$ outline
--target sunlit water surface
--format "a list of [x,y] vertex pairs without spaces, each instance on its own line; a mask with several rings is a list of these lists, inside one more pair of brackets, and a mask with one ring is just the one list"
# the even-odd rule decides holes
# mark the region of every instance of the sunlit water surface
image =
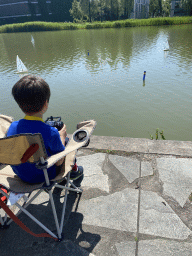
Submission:
[[[97,120],[97,127],[94,133],[95,135],[149,138],[151,133],[155,138],[155,129],[164,130],[165,139],[182,140],[191,140],[192,112],[192,25],[184,25],[180,26],[149,27],[137,28],[111,29],[26,33],[0,34],[0,90],[1,104],[0,113],[13,116],[15,120],[24,117],[11,95],[11,88],[19,78],[16,66],[16,54],[20,57],[28,69],[30,74],[37,74],[47,81],[51,89],[51,97],[49,108],[44,117],[46,119],[49,115],[60,116],[67,126],[68,133],[72,133],[75,129],[78,122],[83,120],[92,119]],[[169,51],[163,51],[169,41]],[[147,72],[143,83],[143,71]],[[32,35],[34,39],[34,45],[31,41]]]

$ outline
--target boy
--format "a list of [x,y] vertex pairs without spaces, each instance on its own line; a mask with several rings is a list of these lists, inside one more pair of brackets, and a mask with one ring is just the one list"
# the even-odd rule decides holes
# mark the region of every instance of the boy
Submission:
[[[47,111],[49,103],[50,93],[50,89],[48,84],[41,78],[37,76],[31,75],[26,75],[19,80],[12,88],[12,94],[15,100],[25,115],[24,119],[16,121],[11,124],[7,133],[7,136],[24,133],[41,133],[44,141],[45,146],[48,156],[50,156],[60,152],[65,149],[65,142],[67,134],[66,129],[66,125],[59,131],[54,127],[52,127],[44,123],[43,118],[43,114]],[[18,166],[12,166],[13,171],[24,181],[31,184],[36,183],[40,183],[45,181],[44,173],[40,170],[35,167],[35,164],[25,163]],[[55,178],[58,174],[64,161],[64,158],[62,158],[53,166],[48,169],[48,174],[50,179]],[[71,172],[70,177],[71,179],[76,180],[83,175],[83,168],[79,167],[75,164]]]

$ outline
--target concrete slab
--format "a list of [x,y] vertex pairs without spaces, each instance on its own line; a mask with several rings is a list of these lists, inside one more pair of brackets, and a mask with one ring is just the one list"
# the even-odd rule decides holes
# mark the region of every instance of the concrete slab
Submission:
[[162,182],[163,182],[164,194],[165,194],[172,197],[183,207],[185,203],[192,191],[192,159],[183,158],[167,157],[163,157],[161,158],[157,158],[157,168],[159,172],[159,177]]
[[147,240],[139,241],[138,254],[138,256],[155,256],[153,255],[160,256],[191,256],[192,254],[192,245],[191,243],[183,242],[179,242],[167,240],[156,239],[154,240]]
[[[128,181],[130,183],[132,183],[135,179],[139,178],[140,162],[139,160],[121,156],[115,155],[109,155],[109,159],[112,163],[125,177]],[[148,175],[153,175],[153,170],[151,165],[150,162],[142,161],[141,164],[141,177],[150,176]]]
[[148,143],[148,151],[145,151],[149,153],[163,154],[176,155],[187,156],[191,156],[192,154],[192,142],[190,141],[185,141],[167,140],[149,140]]
[[91,188],[97,188],[106,192],[109,193],[109,187],[108,180],[108,176],[103,173],[102,168],[103,163],[105,159],[105,155],[107,154],[102,153],[98,153],[93,155],[78,157],[77,160],[77,165],[85,167],[84,168],[84,179],[82,182],[82,186],[86,188],[86,187]]
[[125,241],[127,242],[123,242],[116,244],[115,245],[119,256],[135,256],[136,254],[135,255],[136,251],[135,253],[136,249],[136,242],[130,241]]
[[71,256],[94,256],[94,254],[90,253],[79,246],[75,244],[71,241],[65,241],[61,243],[55,248],[55,249],[52,255],[57,256],[66,256],[64,255]]
[[[36,238],[26,233],[13,223],[8,230],[1,230],[0,235],[1,244],[0,249],[1,256],[6,256],[13,255],[18,256],[33,255],[37,256],[44,255],[48,256],[57,255],[92,255],[91,252],[96,255],[101,256],[111,255],[122,256],[140,256],[161,255],[165,256],[172,255],[191,256],[191,244],[182,240],[189,238],[191,241],[191,231],[181,220],[170,207],[166,201],[156,193],[141,190],[140,201],[138,202],[139,193],[139,189],[130,189],[135,184],[128,184],[139,177],[139,161],[136,157],[143,157],[141,164],[141,177],[153,175],[153,172],[150,161],[155,165],[156,158],[158,158],[154,176],[142,180],[140,188],[152,189],[141,186],[144,184],[149,184],[148,181],[153,183],[152,191],[157,191],[161,194],[163,190],[171,205],[174,205],[177,213],[187,225],[191,226],[191,216],[192,210],[189,200],[183,209],[167,196],[173,197],[182,207],[191,192],[191,165],[189,160],[171,157],[163,157],[167,160],[162,162],[162,155],[144,157],[139,153],[172,154],[177,154],[178,156],[187,155],[191,156],[192,150],[192,142],[166,141],[160,141],[145,139],[124,138],[97,136],[92,136],[90,145],[82,150],[84,152],[77,156],[78,164],[84,166],[86,176],[82,184],[85,192],[82,196],[77,207],[78,197],[69,194],[66,212],[67,213],[66,224],[64,228],[64,241],[57,243],[51,239]],[[50,229],[55,233],[55,225],[49,220],[53,220],[50,204],[46,193],[42,193],[33,203],[29,208],[30,212],[38,217],[42,222],[47,224]],[[106,161],[106,154],[99,153],[93,154],[94,149],[100,149],[119,150],[118,154],[122,153],[123,157],[108,155],[112,160]],[[27,216],[21,213],[20,218],[30,229],[36,233],[42,233],[42,229],[34,225]],[[53,194],[55,201],[58,214],[62,212],[62,204],[63,198],[59,199],[59,194],[63,195],[63,191]],[[140,240],[136,243],[133,239],[139,230],[139,239],[152,239],[150,240]],[[125,152],[136,152],[136,154],[129,156],[125,156]],[[139,211],[139,224],[137,221],[138,210]],[[172,241],[169,239],[178,239],[181,241]],[[131,161],[125,162],[125,159],[131,159]],[[127,170],[127,165],[133,166]],[[167,165],[171,171],[173,172],[168,172]],[[137,255],[136,247],[139,250]],[[138,209],[139,202],[141,207]],[[122,184],[119,180],[123,180]],[[111,162],[116,166],[114,167]],[[180,177],[175,179],[176,176]]]
[[181,220],[175,213],[167,203],[165,203],[164,199],[153,192],[147,191],[141,191],[140,206],[140,212],[139,233],[140,233],[163,237],[183,240],[187,238],[192,232]]
[[[172,155],[187,156],[191,157],[192,153],[192,141],[187,141],[165,140],[154,140],[143,138],[134,138],[124,137],[102,136],[97,136],[93,135],[92,134],[90,143],[88,147],[88,148],[93,149],[101,149],[118,150],[128,152],[149,153]],[[72,134],[68,134],[68,135],[71,139]]]
[[153,169],[150,162],[142,161],[141,164],[141,177],[143,177],[153,175]]
[[148,144],[151,140],[150,139],[140,138],[134,138],[122,137],[102,136],[93,136],[95,135],[91,136],[90,144],[89,144],[88,148],[103,149],[115,150],[119,150],[129,152],[148,152]]
[[112,163],[125,177],[128,181],[130,183],[132,183],[135,179],[139,178],[139,176],[140,162],[136,159],[129,158],[115,155],[109,155],[109,159]]
[[94,256],[94,254],[90,253],[84,249],[77,245],[71,241],[67,240],[66,240],[56,244],[51,244],[47,245],[47,247],[42,244],[38,244],[38,242],[34,243],[33,242],[33,246],[29,246],[28,248],[17,250],[14,249],[12,253],[10,250],[9,250],[2,252],[1,251],[1,256],[8,256],[12,255],[17,256],[27,256],[25,255],[33,256],[31,255],[40,256],[44,255],[49,256],[53,256],[51,255],[58,256],[66,256],[64,255],[71,256]]
[[111,195],[107,196],[102,196],[88,200],[84,201],[81,200],[77,211],[84,215],[83,224],[98,226],[124,231],[137,232],[137,222],[138,200],[138,190],[128,189],[128,188],[120,192],[117,192]]

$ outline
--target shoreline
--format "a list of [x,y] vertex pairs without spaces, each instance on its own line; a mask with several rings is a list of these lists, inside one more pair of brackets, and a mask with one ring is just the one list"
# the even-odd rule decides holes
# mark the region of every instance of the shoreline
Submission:
[[49,22],[39,21],[19,23],[10,24],[2,25],[0,27],[0,33],[7,33],[26,32],[49,31],[69,30],[86,29],[93,29],[116,28],[133,27],[150,26],[162,26],[177,25],[192,24],[192,16],[185,16],[183,17],[162,17],[158,18],[138,19],[129,19],[123,20],[109,21],[101,22],[97,21],[89,23],[89,22],[82,23],[60,22],[59,23],[55,22]]
[[[134,153],[152,154],[165,155],[172,155],[185,157],[192,158],[192,141],[187,141],[165,140],[154,140],[142,138],[119,137],[107,136],[102,136],[92,135],[90,139],[90,143],[88,147],[83,149],[92,150],[96,152],[101,152],[111,154],[120,154],[120,155]],[[72,134],[68,134],[69,138],[71,138]]]

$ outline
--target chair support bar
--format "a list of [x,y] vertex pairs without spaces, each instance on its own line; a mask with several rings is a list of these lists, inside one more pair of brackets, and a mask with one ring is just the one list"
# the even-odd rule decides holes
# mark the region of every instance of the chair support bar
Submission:
[[17,203],[14,204],[20,209],[29,217],[36,223],[45,230],[48,234],[57,239],[58,237],[53,233],[45,226],[39,221],[31,214],[25,209]]

